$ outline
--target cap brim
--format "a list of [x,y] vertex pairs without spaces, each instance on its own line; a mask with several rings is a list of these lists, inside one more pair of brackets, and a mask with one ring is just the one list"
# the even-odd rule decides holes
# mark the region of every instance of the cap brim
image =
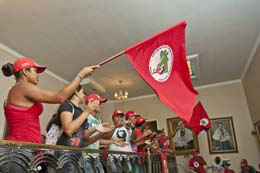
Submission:
[[104,98],[102,98],[101,97],[100,102],[105,103],[103,102],[107,102],[108,99]]
[[36,70],[37,68],[37,73],[41,73],[45,71],[47,67],[43,66],[35,66]]

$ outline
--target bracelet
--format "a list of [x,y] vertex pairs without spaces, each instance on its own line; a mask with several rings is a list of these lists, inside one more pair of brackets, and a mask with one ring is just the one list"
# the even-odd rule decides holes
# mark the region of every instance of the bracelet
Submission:
[[79,74],[78,76],[81,81],[83,78],[83,76],[82,78]]

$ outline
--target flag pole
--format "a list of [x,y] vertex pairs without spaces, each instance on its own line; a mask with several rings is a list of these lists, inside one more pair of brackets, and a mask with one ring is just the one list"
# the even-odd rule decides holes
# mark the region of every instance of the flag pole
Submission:
[[113,56],[99,63],[98,65],[101,66],[115,59],[123,54],[125,54],[125,51],[121,51],[123,52],[120,52]]

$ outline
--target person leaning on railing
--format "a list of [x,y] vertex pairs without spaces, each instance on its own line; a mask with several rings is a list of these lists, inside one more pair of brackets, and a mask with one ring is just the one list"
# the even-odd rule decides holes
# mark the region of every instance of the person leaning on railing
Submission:
[[[79,85],[74,93],[69,100],[61,104],[57,112],[58,120],[62,122],[58,124],[61,124],[64,131],[57,141],[57,145],[71,146],[78,147],[85,147],[85,140],[87,140],[90,135],[97,131],[102,132],[107,132],[113,129],[106,127],[106,124],[101,124],[91,129],[87,129],[87,118],[99,103],[98,101],[89,102],[85,107],[83,111],[78,105],[84,102],[86,96],[82,87]],[[76,168],[74,167],[72,163],[69,163],[64,165],[62,172],[67,173],[72,173],[76,172]],[[67,154],[73,155],[78,158],[82,157],[81,156],[81,152],[71,152],[57,151],[56,154],[58,158],[66,153]]]
[[[115,141],[119,141],[121,143],[110,144],[109,146],[109,150],[113,151],[117,151],[132,152],[131,141],[131,134],[129,130],[125,127],[124,123],[124,119],[125,115],[122,111],[118,110],[113,111],[112,120],[113,122],[115,127],[117,127],[113,134],[112,135],[111,139]],[[127,172],[127,171],[122,163],[123,162],[118,162],[118,166],[120,170],[118,170],[116,164],[115,165],[116,160],[121,159],[129,159],[127,158],[126,157],[126,155],[114,154],[115,155],[110,155],[110,162],[112,173],[123,172]],[[128,171],[130,172],[132,171],[132,167],[129,161],[129,160],[127,162]]]
[[[4,75],[8,77],[14,75],[16,82],[11,88],[8,92],[7,100],[5,100],[4,107],[5,115],[7,123],[8,135],[6,138],[7,140],[28,142],[37,143],[42,143],[40,128],[40,124],[39,117],[43,111],[43,103],[48,103],[53,104],[62,103],[72,95],[80,83],[81,79],[90,75],[95,71],[93,70],[100,66],[92,66],[83,68],[74,79],[74,80],[64,87],[57,92],[52,91],[43,89],[37,86],[39,79],[38,74],[44,72],[46,67],[37,65],[34,60],[30,58],[23,57],[16,60],[13,64],[9,63],[2,66],[2,71]],[[28,155],[33,156],[34,154],[30,152]]]
[[[99,149],[100,145],[120,144],[119,143],[119,141],[113,140],[110,139],[113,133],[116,128],[113,128],[113,130],[109,132],[105,133],[102,133],[96,132],[90,135],[88,139],[85,140],[86,149]],[[108,100],[104,98],[102,98],[96,94],[91,94],[86,97],[85,101],[87,105],[89,102],[98,101],[98,104],[88,117],[87,122],[87,127],[88,129],[92,129],[96,127],[101,124],[101,120],[98,115],[98,114],[102,112],[103,105],[102,104]],[[94,172],[93,168],[90,161],[88,160],[95,160],[94,170],[95,168],[99,173],[103,173],[104,171],[103,165],[101,164],[100,155],[99,153],[87,153],[83,152],[83,165],[85,172],[91,173]]]

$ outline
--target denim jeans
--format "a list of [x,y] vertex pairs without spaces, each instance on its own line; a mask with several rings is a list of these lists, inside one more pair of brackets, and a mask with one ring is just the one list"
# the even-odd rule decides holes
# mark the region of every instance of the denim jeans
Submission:
[[[132,166],[130,162],[130,160],[127,160],[127,164],[125,167],[125,163],[122,162],[126,162],[125,160],[122,160],[126,158],[124,156],[118,157],[117,156],[117,161],[113,158],[113,156],[110,156],[109,161],[112,173],[125,172],[127,172],[126,168],[127,169],[128,169],[129,172],[132,172]],[[117,162],[117,166],[116,163],[116,161]],[[117,167],[118,164],[118,169]]]
[[[94,157],[88,156],[83,156],[83,168],[85,172],[86,173],[94,173],[94,170],[92,169],[95,169],[97,173],[105,173],[103,166],[99,158],[92,158]],[[94,162],[89,161],[92,160],[93,160],[94,159]]]
[[[77,168],[70,162],[68,162],[64,164],[62,168],[62,173],[75,173],[77,172]],[[75,152],[68,152],[60,151],[56,151],[55,154],[57,158],[58,158],[64,155],[68,155],[72,157],[74,156],[78,159],[80,159],[81,155],[80,151],[79,153]]]
[[[0,172],[9,173],[26,173],[29,168],[29,167],[26,166],[26,164],[29,164],[30,160],[35,154],[36,153],[32,150],[26,149],[11,149],[8,148],[4,149],[0,149],[0,161],[2,157],[5,156],[9,155],[9,156],[6,160],[2,160],[1,163],[0,168]],[[18,153],[14,155],[10,155],[12,153]]]

